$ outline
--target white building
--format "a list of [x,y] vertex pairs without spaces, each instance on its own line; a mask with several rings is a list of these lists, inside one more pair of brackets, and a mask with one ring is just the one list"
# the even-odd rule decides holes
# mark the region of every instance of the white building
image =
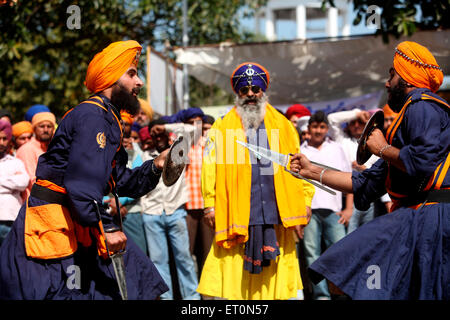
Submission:
[[345,0],[335,0],[334,2],[336,7],[326,6],[325,11],[321,10],[322,4],[322,0],[269,0],[266,6],[261,8],[254,19],[254,29],[256,33],[263,34],[269,41],[282,40],[305,39],[324,37],[328,37],[347,36],[351,34],[353,15],[353,2]]

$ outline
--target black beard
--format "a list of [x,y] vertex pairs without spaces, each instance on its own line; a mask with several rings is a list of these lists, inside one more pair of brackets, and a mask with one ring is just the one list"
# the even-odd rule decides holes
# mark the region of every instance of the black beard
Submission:
[[388,90],[390,94],[390,98],[389,96],[387,102],[389,106],[394,112],[398,113],[402,108],[405,102],[406,98],[405,90],[407,86],[407,83],[402,79],[400,79],[397,85],[394,87]]
[[[140,108],[139,100],[133,94],[128,92],[126,88],[120,83],[118,81],[113,89],[111,96],[111,103],[120,110],[124,110],[133,116],[137,114]],[[138,94],[139,89],[133,89],[134,93]]]

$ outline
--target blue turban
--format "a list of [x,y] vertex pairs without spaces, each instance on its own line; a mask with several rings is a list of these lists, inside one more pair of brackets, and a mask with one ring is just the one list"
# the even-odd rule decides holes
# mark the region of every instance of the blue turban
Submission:
[[203,118],[204,114],[202,110],[200,108],[192,107],[191,108],[185,109],[179,111],[173,115],[169,116],[164,116],[160,117],[162,118],[168,123],[177,123],[181,122],[185,123],[186,122],[190,119],[195,117],[199,117]]
[[201,119],[204,115],[203,111],[200,108],[192,107],[178,112],[178,122],[182,122],[184,123],[188,121],[190,119],[196,117],[201,117]]
[[246,62],[241,64],[236,68],[232,74],[231,79],[231,85],[234,92],[238,93],[240,89],[245,86],[255,85],[258,86],[265,92],[268,87],[270,78],[267,70],[262,66],[256,63],[252,62]]
[[25,114],[25,120],[31,122],[34,115],[41,112],[51,112],[49,108],[47,106],[39,104],[37,104],[30,107]]
[[133,122],[131,126],[131,131],[139,132],[139,131],[142,127],[136,122]]

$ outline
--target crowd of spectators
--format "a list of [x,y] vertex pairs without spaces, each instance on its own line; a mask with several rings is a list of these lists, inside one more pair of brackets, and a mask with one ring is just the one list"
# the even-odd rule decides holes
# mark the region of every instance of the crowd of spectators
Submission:
[[[123,130],[123,145],[128,154],[128,167],[133,168],[139,166],[146,160],[155,157],[174,142],[181,135],[191,142],[187,165],[180,179],[170,187],[164,185],[161,180],[157,187],[148,194],[139,199],[120,197],[118,209],[113,196],[105,196],[104,205],[113,215],[120,211],[125,220],[123,226],[126,233],[152,260],[170,289],[160,299],[201,299],[200,294],[196,291],[204,263],[214,238],[214,230],[202,222],[204,205],[201,190],[202,159],[208,132],[215,120],[212,116],[204,114],[200,108],[190,108],[171,115],[156,115],[147,101],[140,98],[140,110],[134,117],[126,113],[121,114]],[[57,127],[56,116],[45,105],[33,105],[28,109],[23,120],[13,123],[13,116],[6,110],[0,109],[0,204],[0,245],[6,237],[35,180],[35,172],[40,155],[46,151]],[[386,195],[364,212],[353,207],[353,194],[331,196],[317,189],[312,204],[312,218],[305,230],[303,239],[297,238],[297,247],[305,293],[300,299],[329,299],[333,297],[325,281],[313,286],[307,279],[306,268],[329,246],[368,221],[389,211],[390,198]],[[312,159],[330,164],[345,171],[357,170],[361,171],[370,166],[377,160],[374,155],[363,167],[356,163],[356,150],[359,137],[372,112],[356,109],[326,115],[321,111],[313,113],[303,105],[293,104],[284,114],[297,130],[301,143],[301,150]],[[387,105],[383,109],[385,116],[385,130],[396,116]]]

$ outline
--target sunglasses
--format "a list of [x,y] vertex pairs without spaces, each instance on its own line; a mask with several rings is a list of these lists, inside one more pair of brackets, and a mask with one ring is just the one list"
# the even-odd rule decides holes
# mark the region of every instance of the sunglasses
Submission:
[[239,93],[242,95],[245,95],[249,92],[250,88],[253,93],[258,94],[261,90],[262,89],[258,86],[254,85],[250,86],[246,86],[242,87],[239,89]]

